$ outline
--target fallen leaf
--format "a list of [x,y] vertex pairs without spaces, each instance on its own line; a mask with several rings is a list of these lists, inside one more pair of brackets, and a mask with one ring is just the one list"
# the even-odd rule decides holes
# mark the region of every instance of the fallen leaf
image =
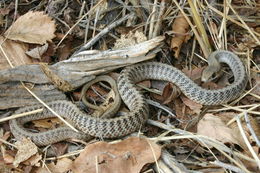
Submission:
[[172,48],[175,53],[174,55],[177,59],[179,56],[180,50],[183,43],[190,39],[190,35],[188,33],[189,25],[185,18],[182,14],[183,13],[179,13],[178,17],[175,20],[172,25],[172,32],[176,35],[172,38],[171,43],[171,50]]
[[23,42],[39,44],[44,44],[48,41],[50,41],[56,36],[54,35],[55,29],[55,24],[50,17],[42,12],[37,12],[29,11],[29,12],[23,15],[16,20],[5,33],[4,35],[9,39],[14,40],[18,40]]
[[139,43],[143,42],[147,40],[146,36],[141,32],[139,31],[135,31],[134,33],[132,32],[127,33],[129,34],[125,34],[121,35],[120,39],[117,39],[115,43],[114,42],[114,47],[112,48],[117,49],[124,48],[130,46],[135,45]]
[[221,118],[212,114],[206,114],[199,122],[197,126],[197,134],[198,134],[210,137],[224,143],[236,144],[243,147],[244,145],[244,144],[240,142],[244,140],[242,139],[241,141],[241,135],[232,128],[228,127]]
[[[1,129],[0,133],[1,131],[0,136],[0,140],[1,138],[4,142],[5,141],[9,138],[11,134],[10,131],[6,132],[5,131],[4,135],[2,130],[3,130],[1,127],[0,131]],[[2,141],[0,141],[0,147],[2,145]]]
[[6,55],[6,56],[4,55],[2,51],[0,51],[0,70],[7,69],[11,68],[11,67],[8,62],[7,57],[13,66],[17,66],[27,64],[31,64],[32,62],[32,61],[25,53],[28,49],[28,45],[24,44],[25,43],[20,43],[10,40],[5,40],[4,37],[0,36],[0,42],[3,49]]
[[197,79],[201,79],[201,76],[204,69],[204,67],[196,67],[190,70],[187,68],[182,69],[182,72],[186,74],[188,77],[194,81],[199,80]]
[[9,164],[13,163],[14,159],[14,157],[8,153],[8,152],[3,145],[2,147],[1,145],[1,151],[4,161],[5,164]]
[[41,128],[50,129],[55,127],[55,125],[60,124],[61,124],[61,121],[57,118],[48,118],[44,119],[36,120],[32,121],[35,127]]
[[60,46],[60,49],[58,51],[58,56],[59,60],[57,61],[62,61],[68,59],[72,51],[72,39],[71,36],[68,40],[67,38],[63,46]]
[[48,169],[44,167],[45,168],[39,168],[34,172],[37,173],[51,173],[49,172],[56,173],[64,173],[70,170],[71,164],[72,164],[72,160],[71,160],[67,158],[62,158],[57,161],[56,166],[53,162],[49,164],[47,164],[45,165],[49,168]]
[[75,173],[81,173],[85,172],[92,173],[96,173],[98,168],[98,172],[111,173],[135,173],[139,172],[145,164],[154,162],[160,157],[161,151],[161,147],[155,143],[144,138],[131,137],[129,138],[117,143],[111,144],[104,142],[99,142],[89,145],[81,152],[80,156],[76,159],[72,165],[72,171]]
[[54,143],[56,144],[52,144],[51,148],[48,149],[54,150],[53,151],[55,154],[55,156],[60,156],[65,154],[68,148],[68,144],[62,143]]
[[41,155],[37,153],[37,154],[34,155],[30,157],[30,158],[23,162],[23,164],[31,166],[38,166],[39,168],[40,164],[39,162],[42,158],[42,156]]
[[48,47],[48,46],[47,42],[46,44],[42,45],[44,46],[36,47],[28,51],[26,51],[26,54],[31,57],[37,59],[41,60],[43,54],[47,51]]
[[204,105],[195,102],[186,97],[182,96],[181,97],[181,98],[184,104],[190,108],[194,113],[199,114],[200,114],[201,110],[203,106]]
[[[181,93],[179,89],[176,85],[167,82],[167,83],[159,81],[163,84],[159,84],[159,82],[156,82],[157,88],[161,88],[159,90],[161,91],[162,89],[162,94],[160,95],[155,93],[151,93],[152,97],[160,101],[164,104],[168,104],[169,103],[173,100],[177,98]],[[155,82],[151,83],[154,84],[154,83]]]
[[25,138],[24,137],[22,141],[18,141],[14,144],[17,146],[18,151],[15,157],[15,159],[13,163],[14,166],[17,167],[18,167],[19,164],[24,161],[28,159],[32,156],[36,154],[37,152],[37,146],[29,139]]

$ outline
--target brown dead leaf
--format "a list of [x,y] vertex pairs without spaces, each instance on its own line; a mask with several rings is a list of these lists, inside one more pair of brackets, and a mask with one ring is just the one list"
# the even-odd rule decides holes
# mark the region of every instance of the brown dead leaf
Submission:
[[48,41],[50,41],[56,36],[54,35],[55,29],[55,24],[50,17],[42,12],[37,12],[29,11],[29,12],[23,15],[16,20],[5,33],[4,35],[9,39],[14,40],[18,40],[23,42],[39,44],[44,44]]
[[201,114],[199,113],[203,110],[201,110],[203,106],[204,105],[195,102],[186,97],[182,96],[181,97],[181,98],[184,104],[190,108],[194,113],[199,114]]
[[56,127],[54,126],[61,123],[61,121],[57,118],[45,118],[47,119],[36,120],[32,121],[35,127],[42,128],[50,129]]
[[194,69],[190,70],[187,68],[185,68],[181,71],[184,73],[191,79],[194,81],[202,79],[201,78],[201,76],[204,69],[204,67],[195,67]]
[[[25,43],[20,43],[10,40],[5,40],[4,37],[0,36],[0,42],[2,47],[5,52],[6,55],[9,59],[11,63],[15,66],[16,66],[33,63],[32,62],[32,61],[25,53],[28,49],[28,45],[24,44]],[[2,51],[0,51],[0,70],[7,69],[11,68],[7,60]]]
[[[9,131],[4,133],[3,135],[2,133],[4,132],[2,130],[4,129],[0,129],[0,133],[1,132],[0,134],[0,138],[5,141],[10,137],[11,133]],[[0,141],[0,147],[2,145],[2,141]]]
[[36,154],[38,150],[37,151],[37,147],[30,139],[24,138],[22,139],[24,140],[16,142],[15,144],[17,147],[18,151],[15,157],[15,159],[13,163],[14,166],[17,167],[18,167],[19,164],[24,161],[28,159],[32,156]]
[[47,42],[46,44],[42,45],[44,46],[36,47],[26,52],[27,55],[31,57],[36,59],[41,60],[43,54],[47,51],[48,47],[48,46]]
[[199,122],[197,126],[197,132],[198,134],[210,137],[224,143],[236,144],[242,147],[243,149],[244,143],[241,143],[243,140],[239,132],[227,126],[223,120],[219,117],[212,114],[206,114]]
[[96,173],[98,168],[98,172],[113,173],[135,173],[140,172],[141,169],[145,164],[155,162],[155,159],[159,159],[161,152],[161,147],[153,142],[143,138],[131,137],[120,142],[114,144],[110,144],[105,142],[99,142],[92,144],[88,145],[80,155],[74,162],[72,166],[72,171],[75,173],[86,173],[84,172],[92,173]]
[[189,25],[185,18],[182,14],[181,11],[178,16],[173,23],[172,28],[172,32],[176,35],[172,38],[171,43],[171,50],[172,48],[175,53],[174,55],[177,59],[179,56],[180,50],[183,43],[190,39],[190,35],[186,33],[188,33]]
[[56,166],[52,161],[52,163],[45,165],[49,168],[48,169],[44,167],[45,168],[40,168],[35,171],[35,173],[51,173],[49,172],[56,173],[64,173],[70,170],[71,164],[72,164],[72,160],[71,160],[67,158],[62,158],[57,161]]
[[171,83],[166,83],[166,86],[165,84],[162,92],[162,95],[159,95],[155,93],[150,94],[154,97],[154,98],[160,101],[164,104],[168,104],[169,103],[176,98],[181,94],[180,89],[179,91],[178,87]]
[[9,164],[13,163],[14,159],[14,157],[10,154],[8,152],[3,145],[2,147],[1,145],[1,151],[3,158],[5,164]]
[[30,157],[30,158],[23,162],[23,164],[31,166],[38,166],[39,168],[40,164],[39,162],[42,158],[42,156],[38,153],[34,155]]

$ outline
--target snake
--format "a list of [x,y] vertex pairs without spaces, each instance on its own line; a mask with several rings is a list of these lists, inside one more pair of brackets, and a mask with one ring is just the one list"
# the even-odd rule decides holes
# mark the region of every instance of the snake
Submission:
[[[216,89],[212,90],[203,88],[198,85],[177,68],[163,63],[155,62],[145,62],[139,63],[125,67],[121,72],[117,80],[117,88],[122,99],[129,111],[126,115],[110,118],[99,118],[90,116],[80,110],[76,105],[69,101],[57,101],[49,102],[47,105],[64,118],[81,132],[76,132],[68,127],[58,127],[58,128],[37,133],[29,131],[24,126],[25,123],[33,120],[54,117],[47,108],[43,108],[43,112],[41,112],[24,117],[10,120],[10,128],[13,135],[19,140],[23,137],[28,137],[37,145],[42,146],[47,145],[67,139],[72,138],[87,140],[90,136],[97,137],[101,139],[112,139],[125,136],[141,129],[147,120],[149,113],[149,108],[141,91],[135,84],[146,79],[168,81],[178,86],[182,93],[195,102],[205,105],[217,105],[229,102],[239,97],[245,88],[248,80],[245,68],[242,62],[237,55],[229,51],[221,50],[212,52],[209,57],[209,63],[212,58],[214,62],[227,64],[233,73],[234,81],[229,85],[220,89]],[[16,112],[17,114],[30,111],[44,107],[41,105],[34,105],[29,107],[19,108]],[[210,63],[208,68],[206,68],[206,72],[211,70]],[[204,78],[209,76],[204,74]]]

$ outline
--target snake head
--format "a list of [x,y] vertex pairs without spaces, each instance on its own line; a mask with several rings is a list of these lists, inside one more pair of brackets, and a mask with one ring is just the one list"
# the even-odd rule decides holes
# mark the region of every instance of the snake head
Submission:
[[216,77],[218,73],[219,72],[221,67],[219,62],[216,57],[216,53],[213,53],[209,56],[208,61],[208,67],[206,67],[202,73],[201,81],[206,82],[211,81],[215,79],[216,79]]
[[201,80],[203,82],[208,82],[214,80],[216,75],[215,76],[216,72],[216,71],[209,66],[205,68],[202,73]]

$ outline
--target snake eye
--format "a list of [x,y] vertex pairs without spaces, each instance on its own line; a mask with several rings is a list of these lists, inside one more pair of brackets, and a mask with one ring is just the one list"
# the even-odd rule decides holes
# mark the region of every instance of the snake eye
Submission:
[[214,72],[211,77],[213,79],[215,79],[217,76],[216,72],[215,74]]

